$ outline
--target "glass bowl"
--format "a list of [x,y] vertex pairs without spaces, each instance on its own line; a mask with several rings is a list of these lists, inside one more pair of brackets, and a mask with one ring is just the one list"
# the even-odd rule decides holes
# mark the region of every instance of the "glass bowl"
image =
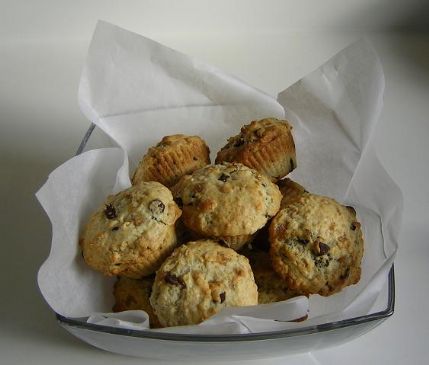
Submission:
[[[98,348],[117,353],[165,361],[182,361],[191,360],[214,361],[278,357],[293,353],[307,352],[347,342],[364,334],[380,324],[394,313],[395,297],[395,283],[394,268],[392,264],[383,290],[380,294],[373,313],[367,315],[316,325],[306,326],[293,329],[259,333],[224,335],[201,335],[164,333],[140,330],[131,330],[87,323],[85,318],[68,318],[56,313],[57,320],[64,328],[78,338]],[[113,142],[98,128],[91,124],[80,145],[76,154],[98,147],[114,146]]]

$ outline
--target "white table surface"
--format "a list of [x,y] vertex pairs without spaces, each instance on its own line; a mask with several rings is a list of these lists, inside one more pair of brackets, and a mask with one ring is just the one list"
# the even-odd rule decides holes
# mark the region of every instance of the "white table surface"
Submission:
[[[1,177],[0,181],[2,262],[0,266],[0,364],[151,364],[151,361],[121,356],[99,350],[79,341],[61,329],[38,291],[36,280],[37,271],[50,249],[50,223],[33,195],[43,183],[49,172],[73,155],[88,125],[77,105],[77,90],[81,69],[96,20],[102,18],[155,39],[160,42],[222,68],[254,86],[274,95],[317,67],[335,53],[364,34],[371,40],[382,61],[386,78],[385,105],[377,130],[378,153],[387,170],[404,192],[404,212],[399,251],[395,264],[396,278],[396,310],[393,316],[368,334],[344,345],[308,354],[286,356],[282,359],[266,360],[265,364],[356,364],[367,363],[412,364],[427,363],[429,356],[429,317],[426,312],[429,295],[429,37],[420,31],[426,9],[418,8],[418,0],[403,6],[389,7],[386,1],[328,1],[328,10],[315,2],[305,1],[296,6],[290,1],[281,2],[273,1],[266,7],[259,1],[233,3],[221,1],[211,10],[194,1],[187,1],[182,5],[148,1],[134,2],[121,6],[114,2],[98,0],[90,3],[42,1],[32,3],[0,1],[0,143]],[[305,27],[308,20],[313,27]]]

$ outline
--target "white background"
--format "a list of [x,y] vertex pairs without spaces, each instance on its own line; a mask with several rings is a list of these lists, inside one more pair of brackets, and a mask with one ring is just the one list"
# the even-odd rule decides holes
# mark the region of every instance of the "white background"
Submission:
[[43,184],[49,172],[73,155],[88,125],[77,106],[77,88],[87,49],[97,20],[103,19],[141,34],[214,65],[273,95],[314,69],[338,51],[364,35],[372,42],[381,59],[386,77],[385,105],[377,131],[378,153],[387,170],[403,191],[405,205],[399,252],[396,261],[396,310],[394,316],[366,335],[347,344],[310,354],[288,356],[280,360],[266,360],[267,364],[296,364],[426,363],[429,356],[429,317],[426,310],[429,296],[429,27],[429,3],[425,1],[352,0],[300,1],[99,1],[41,1],[0,1],[0,225],[1,229],[0,302],[0,364],[19,364],[138,364],[151,362],[116,355],[98,350],[72,337],[58,326],[52,313],[39,293],[36,282],[37,271],[50,249],[50,224],[34,196],[35,191]]

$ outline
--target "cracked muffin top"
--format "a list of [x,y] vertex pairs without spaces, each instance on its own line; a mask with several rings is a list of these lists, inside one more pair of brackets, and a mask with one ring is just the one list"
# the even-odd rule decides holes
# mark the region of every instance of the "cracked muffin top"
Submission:
[[304,294],[318,294],[326,296],[337,292],[346,286],[357,283],[360,279],[361,267],[364,245],[362,232],[354,209],[342,205],[330,198],[309,193],[304,193],[284,207],[273,219],[269,228],[270,253],[274,270],[285,280],[290,288]]
[[106,275],[121,275],[133,278],[138,278],[152,274],[161,264],[164,259],[170,254],[176,245],[175,222],[181,216],[181,211],[174,201],[171,192],[164,186],[157,182],[144,182],[108,197],[105,203],[95,212],[91,216],[80,238],[80,243],[85,261],[90,266]]
[[263,227],[270,218],[276,214],[279,209],[282,196],[277,186],[266,176],[239,163],[224,163],[216,165],[210,165],[196,171],[191,175],[184,176],[172,190],[176,200],[183,211],[182,219],[186,227],[199,234],[207,237],[251,235]]
[[262,119],[254,121],[242,127],[239,134],[229,138],[227,143],[217,154],[216,163],[227,162],[238,162],[265,174],[270,177],[272,181],[276,181],[284,177],[297,167],[295,145],[292,133],[292,127],[288,121],[271,118]]
[[143,157],[135,171],[132,178],[133,185],[143,181],[157,181],[168,187],[174,185],[181,177],[209,164],[210,164],[209,149],[207,145],[203,139],[197,136],[189,136],[180,134],[166,136],[155,146],[149,148],[147,153]]
[[248,259],[229,248],[224,247],[211,240],[201,240],[188,243],[179,247],[166,260],[157,272],[150,299],[153,308],[160,322],[164,326],[188,325],[200,323],[226,307],[256,305],[258,301],[258,291]]

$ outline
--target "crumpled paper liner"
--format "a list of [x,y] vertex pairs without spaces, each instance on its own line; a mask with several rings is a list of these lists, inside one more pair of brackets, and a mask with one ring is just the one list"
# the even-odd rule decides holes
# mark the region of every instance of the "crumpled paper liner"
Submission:
[[[71,159],[51,173],[46,183],[36,194],[51,220],[53,233],[51,253],[39,270],[38,283],[45,300],[59,314],[69,317],[89,317],[89,322],[134,329],[148,327],[147,315],[141,311],[131,311],[109,315],[113,303],[112,280],[88,268],[82,259],[78,245],[79,232],[91,212],[100,205],[108,194],[122,190],[130,185],[129,176],[148,147],[158,142],[163,136],[178,133],[199,135],[206,140],[214,156],[229,136],[235,135],[243,124],[265,117],[287,118],[291,122],[297,149],[298,168],[290,176],[313,192],[329,196],[356,208],[365,235],[365,252],[362,264],[362,277],[359,283],[329,297],[298,297],[287,301],[252,307],[228,308],[198,326],[186,326],[163,329],[157,331],[205,334],[262,332],[316,324],[368,314],[382,289],[396,252],[402,205],[401,192],[385,171],[376,156],[372,133],[381,112],[384,86],[384,77],[380,63],[372,47],[365,41],[358,42],[343,50],[319,68],[279,94],[276,99],[219,70],[143,37],[104,22],[99,22],[90,47],[79,90],[79,101],[83,113],[117,143],[119,147],[91,150]],[[309,309],[309,320],[298,323],[289,321],[305,316]]]

